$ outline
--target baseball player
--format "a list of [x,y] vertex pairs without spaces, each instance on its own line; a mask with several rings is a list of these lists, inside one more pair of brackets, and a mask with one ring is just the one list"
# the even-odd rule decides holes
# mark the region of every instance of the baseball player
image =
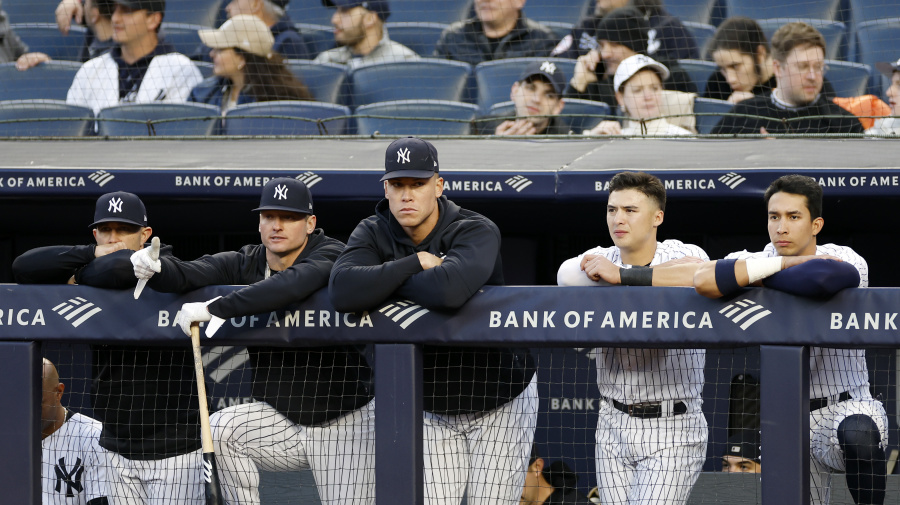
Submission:
[[[108,451],[109,497],[114,503],[162,505],[173,503],[201,504],[204,498],[204,489],[200,478],[202,465],[196,381],[190,347],[141,347],[118,345],[94,345],[93,352],[91,395],[94,413],[103,424],[99,445]],[[142,247],[152,234],[143,202],[134,194],[120,191],[106,194],[98,198],[92,225],[96,245],[43,247],[29,251],[18,257],[12,265],[18,283],[76,283],[105,288],[133,288],[136,283],[130,260],[131,254]],[[171,256],[171,248],[165,245],[160,252],[161,256]]]
[[43,505],[108,505],[105,452],[98,444],[102,424],[89,417],[69,411],[60,403],[65,387],[59,380],[58,372],[54,364],[45,358],[43,365],[41,413],[42,446],[41,480]]
[[[770,243],[761,252],[751,253],[745,250],[729,254],[725,259],[703,264],[695,275],[695,287],[699,293],[714,298],[734,293],[743,286],[760,285],[803,296],[829,296],[846,287],[868,287],[868,271],[866,261],[849,247],[832,244],[817,245],[817,237],[824,225],[822,214],[823,191],[814,178],[798,175],[786,175],[773,182],[765,193]],[[887,418],[882,403],[871,397],[864,350],[834,349],[811,347],[810,354],[811,495],[813,503],[826,505],[829,501],[831,476],[834,471],[845,472],[849,490],[857,504],[882,504],[885,498],[886,470],[884,447],[887,442]]]
[[[707,424],[701,409],[701,395],[704,379],[705,349],[679,349],[603,348],[596,350],[598,387],[602,397],[597,426],[595,451],[598,486],[602,504],[685,504],[705,458],[708,435]],[[621,172],[610,180],[606,222],[614,247],[595,247],[560,265],[557,284],[564,286],[602,286],[611,284],[671,286],[690,286],[694,272],[707,255],[701,248],[675,240],[656,242],[657,229],[663,223],[666,199],[665,188],[658,178],[645,173]]]
[[[392,297],[401,297],[428,309],[457,309],[483,286],[503,284],[500,250],[500,233],[495,224],[483,216],[460,207],[442,196],[443,186],[436,149],[427,141],[411,137],[394,141],[386,150],[384,184],[385,198],[376,205],[375,215],[359,222],[332,271],[329,286],[330,299],[337,310],[349,312],[375,308]],[[535,428],[538,402],[533,359],[526,349],[423,346],[424,387],[424,417],[425,497],[427,504],[458,505],[466,492],[469,505],[516,503],[520,498]]]
[[[374,503],[374,403],[370,369],[363,355],[353,346],[330,346],[298,349],[266,347],[248,347],[253,373],[253,395],[258,401],[226,408],[213,414],[210,421],[225,498],[230,504],[260,504],[258,469],[283,472],[311,468],[323,503],[357,505]],[[237,251],[204,256],[192,262],[169,257],[153,261],[148,248],[133,254],[132,260],[137,278],[149,278],[148,286],[158,291],[185,292],[212,284],[249,285],[228,295],[204,302],[183,304],[177,321],[188,336],[192,322],[208,322],[204,333],[210,338],[228,318],[265,313],[303,300],[327,284],[330,271],[344,244],[325,235],[322,229],[317,229],[311,194],[303,182],[290,178],[276,178],[265,184],[258,209],[261,245],[248,245]]]

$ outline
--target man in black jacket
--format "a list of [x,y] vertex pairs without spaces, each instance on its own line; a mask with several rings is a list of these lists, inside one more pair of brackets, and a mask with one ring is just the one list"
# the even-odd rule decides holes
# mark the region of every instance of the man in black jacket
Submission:
[[[202,466],[197,395],[192,354],[189,347],[141,347],[117,345],[94,345],[93,352],[91,400],[95,416],[103,424],[99,445],[109,451],[109,496],[115,503],[202,503],[205,493],[200,479]],[[122,289],[133,288],[136,283],[129,258],[134,251],[139,250],[152,234],[144,204],[135,194],[124,192],[113,192],[101,196],[97,202],[92,225],[96,245],[43,247],[28,251],[14,260],[13,271],[17,282],[39,284],[82,284],[101,288]],[[161,257],[171,257],[171,248],[165,245],[160,252]]]
[[[248,350],[253,369],[253,397],[259,401],[225,408],[213,414],[210,421],[226,499],[230,503],[259,504],[259,469],[281,472],[311,468],[323,503],[360,505],[374,503],[374,410],[370,368],[361,353],[348,345],[295,349],[251,346]],[[258,209],[261,245],[248,245],[236,252],[224,252],[187,262],[171,258],[150,259],[147,248],[131,256],[138,278],[149,278],[149,287],[163,292],[187,292],[210,284],[249,285],[228,295],[205,302],[184,304],[177,321],[187,335],[193,322],[208,322],[204,333],[210,338],[227,319],[263,313],[302,301],[327,284],[332,265],[345,245],[317,229],[310,190],[299,180],[278,177],[265,184]]]
[[[337,310],[349,312],[373,309],[393,298],[405,299],[431,310],[458,309],[484,285],[503,285],[499,231],[495,224],[483,216],[459,207],[442,195],[444,180],[440,177],[437,153],[433,145],[415,137],[396,140],[386,149],[384,185],[385,199],[376,205],[376,214],[362,221],[351,235],[347,247],[335,263],[329,285],[329,297]],[[428,504],[459,504],[465,491],[470,505],[516,503],[520,497],[535,427],[538,403],[534,363],[527,349],[505,348],[423,346],[424,394],[425,499]]]

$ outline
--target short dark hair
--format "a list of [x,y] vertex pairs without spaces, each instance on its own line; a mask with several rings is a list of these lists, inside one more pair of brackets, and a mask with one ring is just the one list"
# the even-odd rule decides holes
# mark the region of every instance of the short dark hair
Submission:
[[665,211],[666,201],[666,193],[664,185],[656,176],[643,172],[622,172],[617,174],[610,180],[609,187],[609,193],[622,190],[630,189],[634,189],[642,193],[657,202],[660,210]]
[[764,196],[764,200],[767,207],[772,196],[777,193],[781,192],[803,196],[807,199],[807,207],[813,220],[822,216],[823,202],[823,192],[822,188],[814,178],[807,176],[796,174],[789,174],[781,177],[775,180],[767,189]]
[[725,20],[718,28],[709,43],[709,53],[719,50],[736,50],[743,54],[756,58],[758,46],[763,46],[767,53],[770,52],[769,43],[761,27],[755,20],[745,17],[732,17]]
[[773,58],[781,62],[785,62],[788,56],[793,49],[801,46],[808,45],[821,48],[824,52],[826,49],[826,43],[824,37],[815,27],[803,22],[791,22],[780,27],[773,35],[771,42]]

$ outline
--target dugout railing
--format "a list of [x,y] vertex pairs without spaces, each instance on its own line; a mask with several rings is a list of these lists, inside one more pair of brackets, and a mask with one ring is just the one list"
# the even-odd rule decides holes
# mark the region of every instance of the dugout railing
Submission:
[[[292,346],[375,343],[375,378],[378,398],[376,422],[376,491],[379,503],[423,503],[421,344],[511,345],[536,347],[589,346],[677,348],[760,346],[762,451],[766,459],[762,475],[762,504],[807,503],[809,492],[809,369],[808,346],[897,348],[900,344],[898,336],[900,288],[847,289],[827,300],[804,299],[769,289],[748,289],[728,299],[708,300],[688,288],[574,288],[522,287],[485,287],[454,314],[418,308],[392,311],[393,301],[364,313],[335,313],[322,290],[300,305],[226,324],[215,337],[215,344]],[[6,393],[6,416],[0,417],[0,450],[7,457],[0,479],[8,503],[40,503],[40,370],[42,342],[92,343],[109,342],[155,345],[190,342],[170,321],[183,302],[206,300],[235,288],[218,286],[202,289],[180,297],[147,290],[137,302],[128,293],[80,286],[41,286],[3,285],[0,333],[0,385]],[[57,309],[76,296],[82,300],[77,314]]]

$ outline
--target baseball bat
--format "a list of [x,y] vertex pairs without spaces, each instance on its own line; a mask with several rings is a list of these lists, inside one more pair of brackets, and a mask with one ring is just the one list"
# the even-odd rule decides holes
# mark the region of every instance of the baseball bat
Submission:
[[199,323],[192,323],[191,328],[191,337],[197,383],[197,388],[200,414],[203,468],[202,475],[205,488],[205,505],[224,505],[224,498],[218,476],[210,425],[204,374],[200,344],[200,336]]
[[[158,237],[153,237],[151,244],[151,248],[150,255],[152,260],[157,260],[159,256],[160,242]],[[137,282],[134,293],[134,299],[137,300],[142,292],[147,283],[147,279],[139,279]]]

